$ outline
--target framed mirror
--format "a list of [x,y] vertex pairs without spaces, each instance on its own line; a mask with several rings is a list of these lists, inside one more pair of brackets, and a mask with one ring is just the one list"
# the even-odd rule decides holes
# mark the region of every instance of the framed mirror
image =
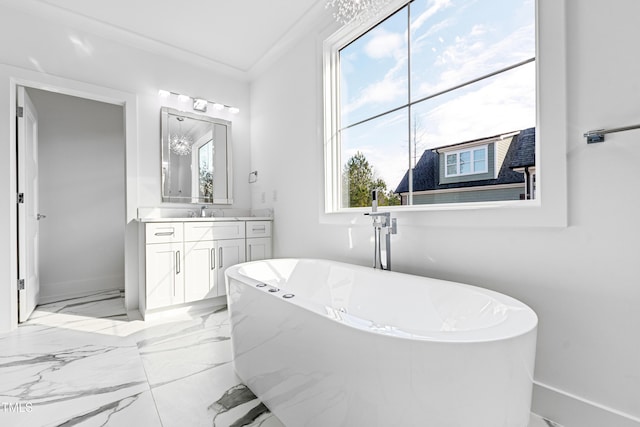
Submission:
[[180,111],[166,107],[161,107],[161,145],[162,153],[161,176],[162,202],[209,204],[233,204],[231,149],[231,122],[202,115]]

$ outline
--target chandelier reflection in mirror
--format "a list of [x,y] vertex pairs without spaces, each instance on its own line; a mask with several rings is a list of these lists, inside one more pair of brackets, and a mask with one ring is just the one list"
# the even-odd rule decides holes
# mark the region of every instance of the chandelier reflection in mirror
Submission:
[[181,156],[185,156],[190,154],[192,150],[192,146],[194,142],[190,137],[182,132],[182,123],[185,118],[177,116],[176,119],[179,123],[179,132],[170,136],[170,149],[176,154]]
[[326,4],[326,8],[333,8],[334,12],[333,17],[339,22],[343,24],[348,24],[352,22],[362,22],[380,13],[384,8],[388,4],[389,0],[328,0]]

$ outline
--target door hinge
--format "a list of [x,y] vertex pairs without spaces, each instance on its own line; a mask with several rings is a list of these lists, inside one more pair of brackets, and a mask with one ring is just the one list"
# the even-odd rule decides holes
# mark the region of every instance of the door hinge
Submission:
[[25,288],[25,280],[23,279],[18,279],[18,290],[24,290]]
[[24,193],[18,193],[17,198],[17,203],[22,204],[24,203]]
[[24,108],[20,106],[18,106],[16,110],[16,115],[18,118],[22,118],[24,114]]

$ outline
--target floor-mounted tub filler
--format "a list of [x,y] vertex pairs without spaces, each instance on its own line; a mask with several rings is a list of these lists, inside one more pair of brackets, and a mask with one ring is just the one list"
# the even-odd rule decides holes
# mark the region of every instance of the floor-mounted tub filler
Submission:
[[536,340],[537,316],[529,307],[511,297],[478,287],[324,260],[276,259],[241,264],[227,269],[228,299],[232,332],[233,363],[237,374],[286,426],[333,427],[419,426],[456,427],[526,427],[529,421]]

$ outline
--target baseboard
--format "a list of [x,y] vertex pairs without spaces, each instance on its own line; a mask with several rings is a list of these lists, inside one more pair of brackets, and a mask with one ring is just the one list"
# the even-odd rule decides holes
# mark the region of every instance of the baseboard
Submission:
[[532,412],[545,418],[553,421],[565,427],[595,427],[612,426],[619,427],[640,427],[640,418],[616,410],[587,400],[539,382],[534,382]]
[[93,293],[110,290],[120,289],[124,289],[124,276],[108,276],[106,277],[92,278],[73,281],[54,283],[41,283],[38,304],[45,304],[71,298],[87,296]]

